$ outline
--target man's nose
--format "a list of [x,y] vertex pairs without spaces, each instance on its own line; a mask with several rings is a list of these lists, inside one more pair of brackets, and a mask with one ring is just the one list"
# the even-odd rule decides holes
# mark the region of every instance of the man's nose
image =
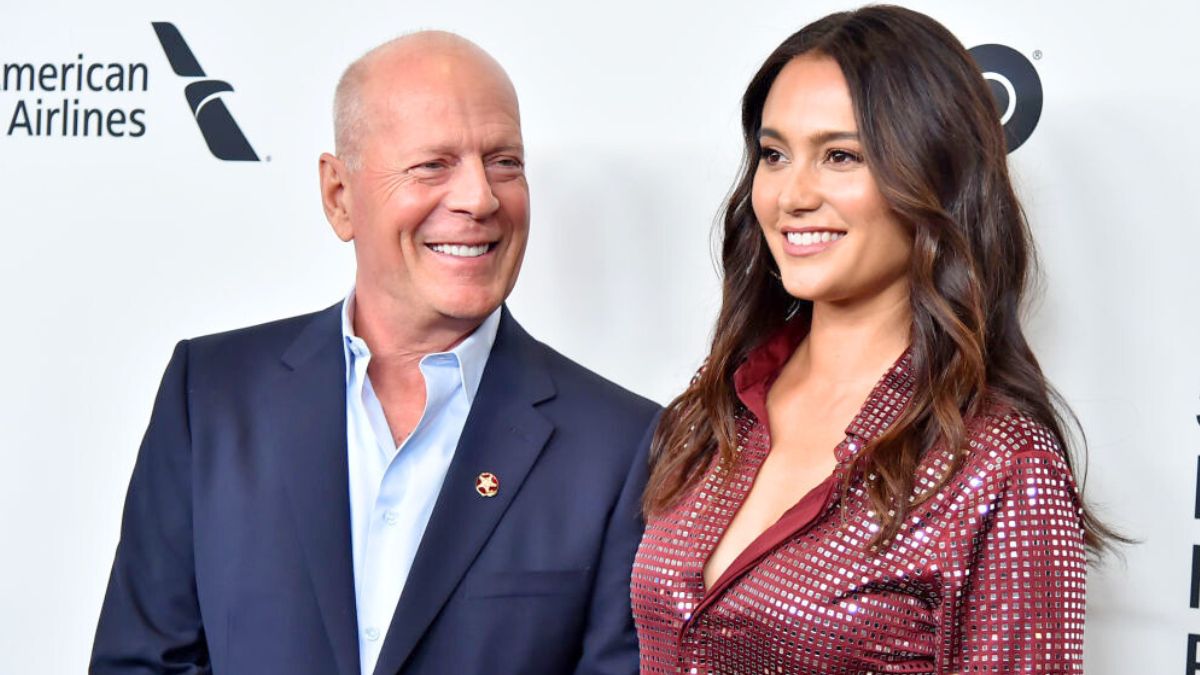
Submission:
[[815,170],[809,167],[797,166],[785,176],[779,194],[779,206],[782,211],[791,214],[799,214],[804,212],[816,210],[821,204],[823,200]]
[[498,211],[500,203],[493,190],[483,160],[479,158],[463,160],[458,166],[452,179],[449,192],[446,198],[446,205],[450,210],[470,216],[475,219],[483,219]]

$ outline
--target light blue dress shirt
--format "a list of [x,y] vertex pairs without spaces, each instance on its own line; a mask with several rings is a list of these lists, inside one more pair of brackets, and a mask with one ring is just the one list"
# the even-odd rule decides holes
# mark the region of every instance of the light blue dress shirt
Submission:
[[398,448],[366,371],[372,357],[368,345],[353,332],[354,292],[352,288],[343,305],[342,320],[346,365],[346,393],[350,515],[360,661],[363,675],[371,675],[393,615],[450,464],[497,333],[501,309],[495,310],[477,329],[451,351],[424,355],[419,364],[426,387],[426,405],[419,422]]

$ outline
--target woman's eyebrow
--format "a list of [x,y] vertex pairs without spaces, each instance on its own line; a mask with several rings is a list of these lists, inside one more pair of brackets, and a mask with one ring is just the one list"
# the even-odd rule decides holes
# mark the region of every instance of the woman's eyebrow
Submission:
[[[849,140],[859,141],[859,134],[855,131],[830,130],[818,132],[810,136],[811,142],[815,145],[819,145],[834,141]],[[769,137],[780,141],[784,140],[783,134],[770,127],[763,127],[759,133],[759,138]]]

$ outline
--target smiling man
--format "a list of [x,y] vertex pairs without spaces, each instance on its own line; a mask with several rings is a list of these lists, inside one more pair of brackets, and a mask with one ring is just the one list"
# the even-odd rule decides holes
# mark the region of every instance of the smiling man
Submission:
[[501,67],[476,45],[450,33],[422,32],[379,46],[346,69],[335,96],[336,155],[322,154],[319,165],[323,208],[337,236],[355,246],[356,284],[344,301],[315,314],[181,342],[167,368],[129,488],[120,540],[94,646],[91,673],[159,673],[392,675],[398,673],[636,673],[639,664],[629,605],[629,576],[642,526],[639,509],[655,405],[585,370],[530,337],[502,305],[517,279],[529,230],[529,201],[516,93]]

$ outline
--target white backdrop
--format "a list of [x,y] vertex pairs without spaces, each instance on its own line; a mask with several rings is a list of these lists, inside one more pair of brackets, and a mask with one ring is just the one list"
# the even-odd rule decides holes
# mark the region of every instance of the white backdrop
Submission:
[[[316,157],[332,145],[329,103],[339,70],[365,49],[406,30],[433,27],[459,31],[493,53],[508,69],[521,95],[533,205],[531,244],[511,307],[530,331],[584,364],[662,403],[683,387],[704,352],[718,297],[708,232],[739,161],[738,98],[756,66],[777,43],[800,26],[846,4],[822,1],[538,3],[526,0],[298,5],[288,2],[93,3],[45,0],[6,6],[0,29],[0,63],[141,62],[150,70],[146,92],[72,94],[85,107],[144,109],[145,134],[137,138],[34,137],[9,129],[18,100],[60,103],[62,94],[0,90],[0,292],[5,312],[0,348],[0,674],[83,673],[118,531],[122,499],[158,380],[175,340],[317,309],[339,300],[352,280],[353,252],[329,231],[318,202]],[[1049,374],[1079,414],[1092,446],[1087,492],[1114,524],[1144,541],[1090,577],[1086,656],[1089,674],[1181,673],[1189,632],[1200,633],[1200,609],[1189,609],[1192,546],[1200,541],[1194,510],[1200,435],[1200,276],[1197,190],[1200,185],[1200,95],[1194,85],[1197,10],[1168,0],[1060,3],[928,1],[906,3],[945,22],[966,44],[1005,43],[1035,60],[1046,93],[1041,125],[1011,159],[1044,258],[1045,294],[1028,319],[1032,338]],[[208,153],[149,22],[174,21],[209,76],[235,86],[223,99],[263,162],[222,162]]]

